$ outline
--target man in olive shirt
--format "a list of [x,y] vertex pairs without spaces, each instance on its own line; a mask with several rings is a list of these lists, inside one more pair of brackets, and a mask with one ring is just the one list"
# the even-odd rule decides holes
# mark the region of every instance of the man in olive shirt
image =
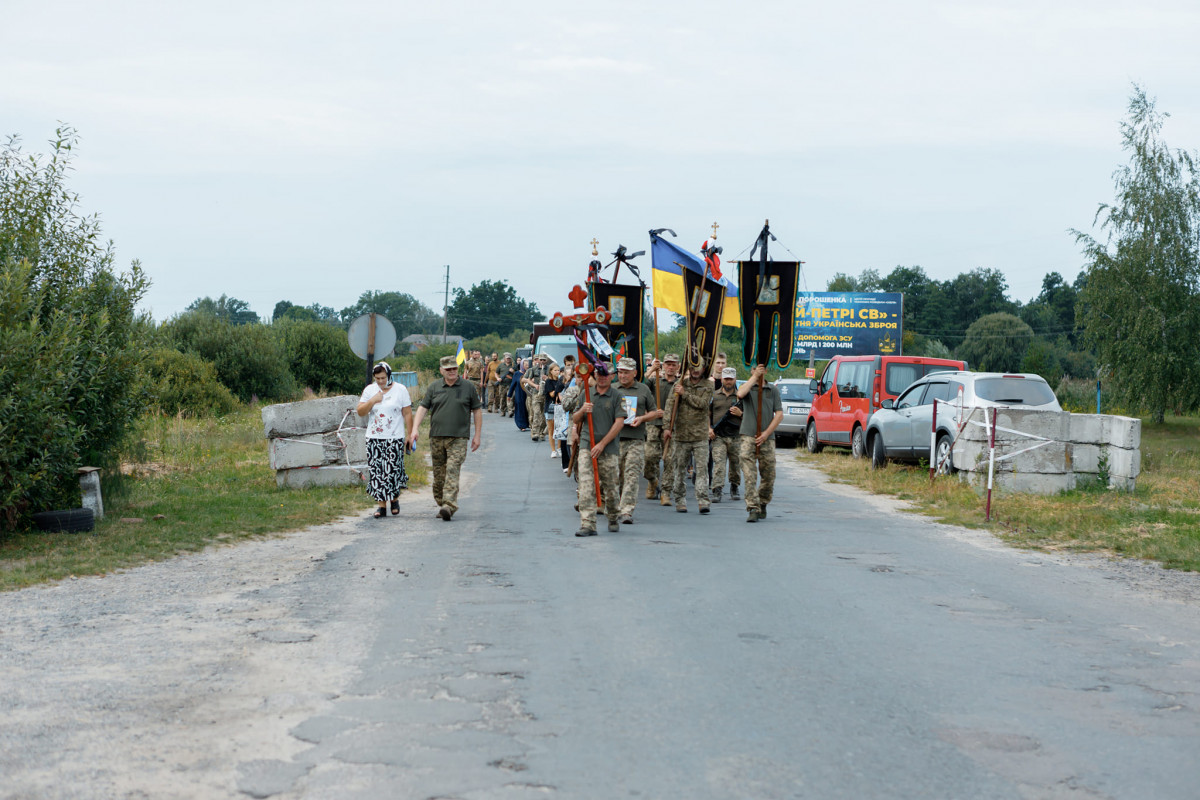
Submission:
[[[596,473],[599,477],[600,489],[610,532],[619,531],[618,512],[619,484],[618,480],[619,458],[618,438],[624,425],[624,410],[622,398],[612,386],[612,379],[604,363],[594,367],[595,385],[590,394],[590,401],[585,400],[572,415],[572,423],[583,423],[579,445],[580,449],[577,461],[579,511],[581,516],[581,528],[575,535],[581,537],[596,535],[596,521],[597,505],[592,459],[596,460]],[[585,421],[590,412],[592,418],[591,433]]]
[[523,380],[523,387],[527,393],[526,400],[526,405],[532,441],[540,441],[546,433],[544,398],[541,391],[545,376],[548,371],[548,360],[546,354],[536,354],[533,358],[533,365],[525,374]]
[[441,380],[435,382],[426,389],[415,414],[409,435],[409,449],[415,448],[419,427],[426,414],[430,414],[430,447],[433,472],[432,488],[435,501],[439,507],[438,515],[445,521],[449,521],[458,508],[457,502],[461,467],[465,459],[472,418],[474,422],[474,435],[471,441],[471,452],[476,451],[480,446],[483,414],[481,401],[475,386],[458,375],[458,366],[453,356],[445,356],[440,361]]
[[515,370],[511,354],[506,352],[496,369],[497,385],[497,404],[499,412],[504,416],[510,415],[512,411],[511,405],[512,401],[508,394]]
[[[738,388],[737,395],[742,401],[743,412],[739,441],[739,459],[742,463],[745,502],[748,512],[747,522],[752,523],[765,518],[767,505],[772,500],[775,477],[775,449],[773,433],[783,419],[783,408],[778,390],[773,384],[766,384],[760,389],[766,369],[765,365],[759,364],[752,371],[749,379]],[[758,412],[761,394],[761,418]]]
[[683,513],[687,512],[686,497],[687,473],[689,459],[694,465],[694,486],[700,514],[709,514],[710,505],[707,468],[709,457],[710,408],[713,395],[713,385],[702,361],[698,367],[689,369],[688,375],[676,382],[664,412],[669,418],[674,417],[674,427],[665,427],[663,433],[665,445],[670,447],[669,461],[672,465],[674,480],[672,489],[676,511]]
[[621,358],[617,364],[618,384],[616,389],[623,399],[625,423],[619,438],[619,479],[621,488],[619,507],[620,521],[625,524],[633,523],[633,513],[636,506],[639,484],[644,471],[646,452],[647,423],[662,417],[662,411],[658,409],[653,395],[645,384],[636,380],[636,361],[631,358]]
[[713,465],[712,479],[710,484],[713,503],[721,502],[727,471],[731,488],[730,497],[733,501],[739,499],[738,491],[741,478],[740,460],[738,454],[742,411],[737,395],[736,368],[727,367],[718,375],[719,384],[714,392],[711,411],[710,441]]
[[[646,498],[651,499],[658,495],[662,505],[671,505],[673,475],[669,469],[663,468],[664,445],[662,434],[664,421],[661,417],[648,423],[644,476],[648,482]],[[678,378],[680,363],[679,355],[672,353],[667,353],[662,362],[655,360],[648,371],[646,383],[660,408],[664,408]],[[660,487],[660,467],[663,478]]]

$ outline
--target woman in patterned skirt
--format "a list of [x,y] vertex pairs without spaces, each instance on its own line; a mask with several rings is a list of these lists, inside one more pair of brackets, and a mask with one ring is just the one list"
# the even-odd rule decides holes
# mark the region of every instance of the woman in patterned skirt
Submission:
[[374,382],[365,388],[356,409],[358,415],[367,418],[366,440],[368,473],[368,492],[378,503],[373,517],[378,518],[386,517],[388,500],[393,517],[399,514],[399,490],[406,488],[408,480],[404,467],[404,457],[406,433],[412,422],[411,399],[405,387],[393,382],[391,369],[387,362],[379,362],[372,370]]

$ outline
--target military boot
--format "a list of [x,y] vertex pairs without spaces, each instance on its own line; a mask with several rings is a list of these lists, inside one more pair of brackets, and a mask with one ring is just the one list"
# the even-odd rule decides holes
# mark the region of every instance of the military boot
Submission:
[[712,496],[712,503],[722,503],[722,498],[723,488],[718,488],[713,491]]
[[739,493],[739,485],[735,484],[731,486],[730,496],[731,500],[737,500],[741,499]]
[[645,495],[646,499],[652,499],[657,496],[658,492],[657,482],[652,481],[648,483]]

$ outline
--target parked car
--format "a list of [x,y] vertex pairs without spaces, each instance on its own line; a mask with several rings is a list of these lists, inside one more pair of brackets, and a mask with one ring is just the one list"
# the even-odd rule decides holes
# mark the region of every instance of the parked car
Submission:
[[804,435],[813,395],[808,380],[792,379],[779,379],[774,384],[779,391],[784,413],[783,419],[775,430],[775,440],[781,444],[787,443],[796,444]]
[[813,398],[804,429],[809,452],[817,453],[826,445],[850,447],[854,456],[862,457],[867,454],[865,431],[868,419],[884,400],[896,398],[916,380],[934,372],[966,370],[967,364],[960,360],[902,356],[835,356],[827,365],[821,378],[810,382]]
[[872,467],[881,468],[889,459],[916,461],[930,456],[930,443],[933,436],[933,411],[935,400],[947,401],[938,410],[934,459],[942,472],[954,471],[950,455],[961,419],[958,413],[959,393],[964,417],[973,407],[1016,407],[1036,410],[1061,411],[1061,407],[1053,391],[1044,379],[1035,374],[984,373],[960,371],[935,373],[918,380],[894,400],[885,400],[880,409],[871,415],[866,432],[866,446],[870,454]]

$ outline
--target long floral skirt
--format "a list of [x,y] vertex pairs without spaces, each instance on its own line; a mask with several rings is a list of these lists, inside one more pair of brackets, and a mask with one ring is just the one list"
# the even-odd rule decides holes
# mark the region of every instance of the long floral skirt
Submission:
[[384,503],[398,496],[401,489],[407,488],[408,478],[404,468],[404,459],[405,439],[384,439],[366,438],[368,473],[369,477],[367,491],[377,502]]

